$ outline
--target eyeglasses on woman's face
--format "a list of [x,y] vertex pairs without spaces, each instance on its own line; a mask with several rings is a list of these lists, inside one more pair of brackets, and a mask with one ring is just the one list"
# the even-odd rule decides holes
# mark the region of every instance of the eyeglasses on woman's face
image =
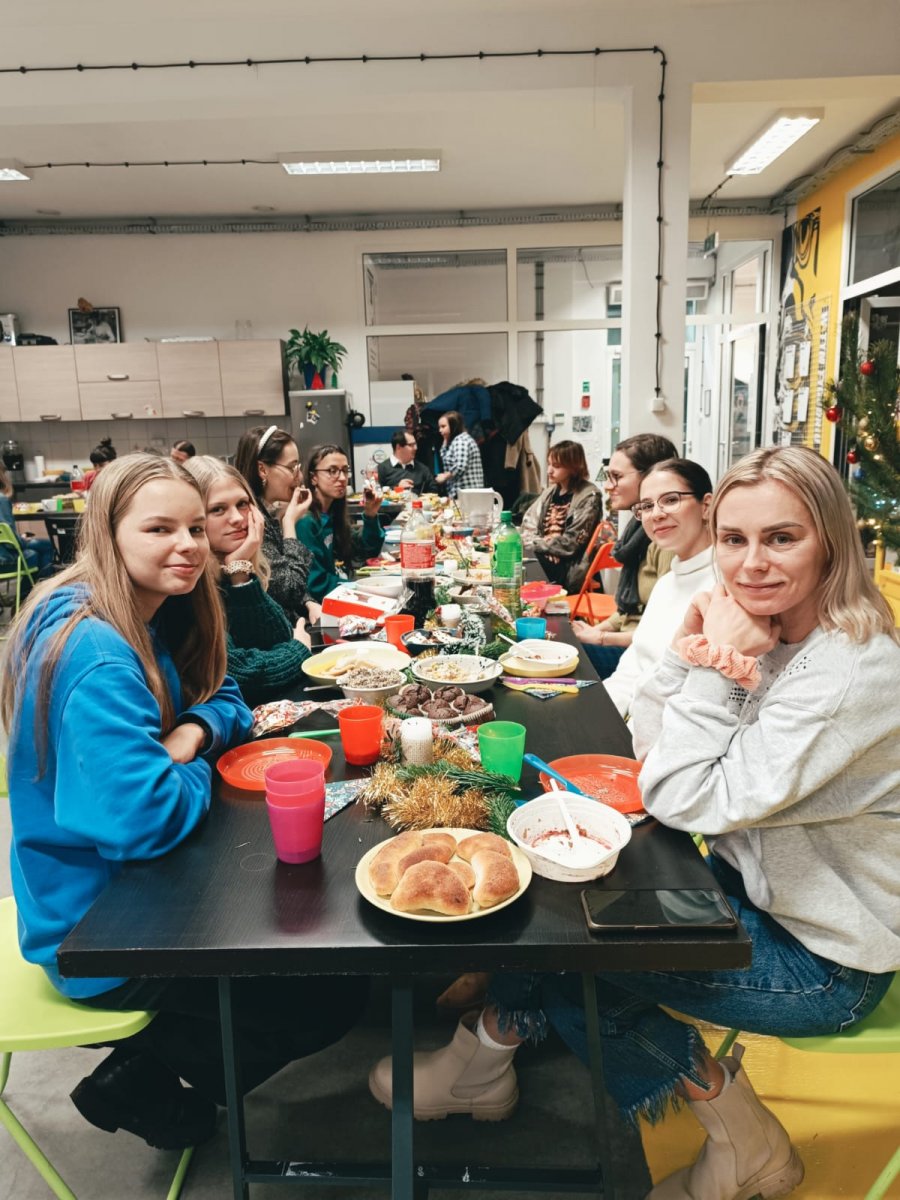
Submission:
[[301,472],[301,465],[299,461],[291,463],[281,463],[277,462],[272,464],[272,467],[276,467],[286,471],[294,476],[299,476]]
[[674,513],[681,507],[682,497],[687,496],[694,496],[694,492],[682,491],[671,491],[663,494],[655,500],[646,499],[638,502],[631,506],[631,511],[637,519],[642,520],[652,514],[654,508],[658,507],[661,513]]
[[349,479],[351,472],[349,466],[330,466],[326,468],[317,468],[312,474],[323,474],[332,480],[341,477]]

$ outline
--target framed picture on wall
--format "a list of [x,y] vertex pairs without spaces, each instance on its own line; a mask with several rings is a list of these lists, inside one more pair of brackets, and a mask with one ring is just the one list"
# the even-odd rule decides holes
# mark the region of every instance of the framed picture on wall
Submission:
[[121,341],[120,311],[118,307],[96,307],[85,313],[76,307],[68,309],[70,336],[72,345],[103,343],[117,343]]

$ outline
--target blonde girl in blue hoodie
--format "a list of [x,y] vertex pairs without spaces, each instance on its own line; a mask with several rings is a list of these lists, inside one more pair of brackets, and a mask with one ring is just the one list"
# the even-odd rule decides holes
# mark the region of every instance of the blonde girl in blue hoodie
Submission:
[[[249,737],[252,717],[233,680],[227,677],[224,620],[209,560],[204,503],[195,479],[170,459],[137,453],[117,460],[98,476],[85,514],[76,561],[36,589],[19,615],[9,642],[0,689],[0,712],[9,735],[9,790],[12,824],[11,870],[23,956],[43,967],[53,985],[66,996],[103,1008],[152,1009],[160,1014],[144,1031],[123,1042],[73,1091],[72,1099],[86,1119],[104,1130],[127,1129],[159,1148],[180,1148],[211,1137],[224,1095],[215,979],[133,980],[118,978],[63,979],[57,967],[56,949],[127,862],[159,857],[174,849],[204,819],[211,802],[212,767],[224,749]],[[248,1090],[292,1060],[336,1040],[353,1021],[360,1001],[346,996],[339,980],[247,981],[238,1021]]]

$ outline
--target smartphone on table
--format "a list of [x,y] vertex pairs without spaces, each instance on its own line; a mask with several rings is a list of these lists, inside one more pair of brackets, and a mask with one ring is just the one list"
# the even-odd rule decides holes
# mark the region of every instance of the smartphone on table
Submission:
[[588,929],[594,932],[641,930],[684,930],[708,928],[721,930],[737,928],[737,918],[723,896],[714,889],[654,889],[610,890],[591,887],[582,890],[581,897]]

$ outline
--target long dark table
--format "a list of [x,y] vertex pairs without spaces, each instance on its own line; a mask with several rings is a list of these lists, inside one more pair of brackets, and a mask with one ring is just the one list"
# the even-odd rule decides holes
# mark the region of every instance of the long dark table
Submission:
[[[386,825],[352,805],[325,824],[322,859],[296,867],[276,861],[262,799],[221,785],[206,822],[166,858],[126,866],[60,948],[59,961],[63,974],[135,977],[218,976],[226,1065],[229,1131],[235,1198],[247,1200],[249,1182],[349,1183],[376,1188],[391,1185],[393,1200],[420,1200],[432,1188],[470,1185],[524,1192],[616,1194],[594,997],[594,970],[707,969],[745,966],[751,959],[745,931],[664,936],[646,932],[595,937],[587,932],[580,905],[580,888],[536,877],[514,905],[473,922],[433,925],[396,918],[369,905],[356,891],[352,875],[360,856],[391,833]],[[561,1167],[504,1169],[437,1166],[415,1162],[412,1110],[413,979],[471,970],[566,970],[582,973],[587,1007],[598,1160],[597,1171]],[[231,1033],[230,979],[247,975],[316,973],[391,976],[394,1068],[391,1164],[260,1161],[248,1157],[239,1074]],[[498,715],[527,725],[527,749],[546,759],[589,750],[630,756],[632,747],[627,729],[600,684],[544,702],[496,684],[490,695]],[[600,887],[716,887],[690,837],[649,821],[636,828],[610,879],[597,881]],[[628,1145],[625,1198],[645,1194],[647,1175],[638,1134]],[[330,779],[351,778],[363,773],[345,764],[338,738],[334,740]],[[540,792],[536,772],[526,766],[521,787],[526,798]],[[547,622],[560,639],[576,644],[565,617]],[[315,713],[297,729],[325,728],[332,720]],[[577,676],[595,677],[582,649]]]

